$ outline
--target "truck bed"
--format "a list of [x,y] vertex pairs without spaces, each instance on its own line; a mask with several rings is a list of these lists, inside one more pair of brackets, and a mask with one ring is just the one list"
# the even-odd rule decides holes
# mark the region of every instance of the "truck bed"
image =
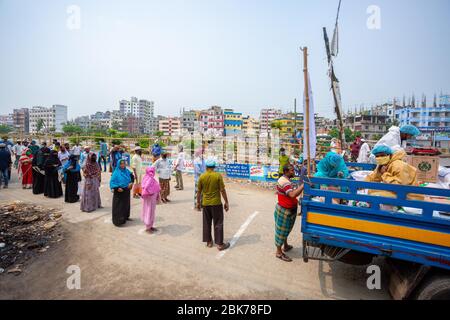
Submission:
[[[302,203],[302,229],[304,245],[313,247],[328,246],[350,250],[380,256],[384,256],[450,270],[450,217],[442,213],[450,213],[450,204],[444,204],[428,201],[407,200],[407,195],[411,193],[428,196],[449,198],[450,190],[361,182],[350,180],[313,178],[305,186],[304,197]],[[397,198],[391,198],[359,194],[357,190],[385,190],[397,193]],[[381,209],[379,205],[399,206],[413,208],[421,213],[388,212]],[[367,208],[333,203],[332,199],[342,199],[368,203],[371,206]],[[341,191],[322,190],[327,186],[339,187]],[[321,197],[323,202],[314,201]]]

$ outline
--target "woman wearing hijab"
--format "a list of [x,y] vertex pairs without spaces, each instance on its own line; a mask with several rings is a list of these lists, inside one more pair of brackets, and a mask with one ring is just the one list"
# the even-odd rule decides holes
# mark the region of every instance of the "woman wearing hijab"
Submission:
[[45,174],[44,169],[44,164],[46,160],[50,153],[50,150],[47,148],[45,142],[42,147],[33,158],[32,162],[33,172],[33,194],[40,194],[44,193]]
[[83,191],[81,197],[81,205],[80,207],[82,212],[90,212],[94,211],[99,208],[102,208],[100,194],[99,189],[101,181],[101,169],[100,165],[97,161],[97,155],[94,153],[88,153],[83,172],[85,178]]
[[113,197],[112,212],[112,221],[115,226],[120,226],[126,223],[130,216],[130,190],[132,189],[134,178],[131,173],[126,167],[126,161],[122,159],[119,161],[118,165],[114,171],[110,181],[110,188],[114,193]]
[[18,169],[19,175],[19,180],[21,180],[23,189],[31,189],[33,185],[33,174],[32,163],[33,157],[32,152],[29,148],[25,149],[24,150],[19,160],[19,165]]
[[79,201],[80,197],[78,194],[78,183],[81,181],[80,166],[77,159],[77,156],[71,155],[66,163],[63,167],[64,178],[65,184],[65,202],[70,203],[75,203]]
[[156,205],[160,198],[160,193],[161,189],[159,183],[155,178],[155,167],[147,167],[145,176],[143,177],[142,184],[142,203],[143,205],[141,215],[141,219],[144,223],[146,227],[146,232],[151,233],[159,231],[153,227],[155,219]]
[[44,164],[45,175],[44,190],[44,196],[51,198],[60,198],[63,194],[61,183],[59,179],[59,174],[58,170],[61,166],[60,160],[58,158],[58,152],[55,150],[53,150]]

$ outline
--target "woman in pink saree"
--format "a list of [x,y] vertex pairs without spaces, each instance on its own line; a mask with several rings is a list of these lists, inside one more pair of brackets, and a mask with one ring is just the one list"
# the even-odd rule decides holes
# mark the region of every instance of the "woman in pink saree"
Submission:
[[141,219],[144,223],[146,227],[146,232],[150,233],[154,233],[158,231],[157,229],[153,227],[155,219],[156,206],[159,201],[160,197],[160,187],[159,183],[155,178],[155,167],[147,167],[145,175],[142,180],[142,206]]

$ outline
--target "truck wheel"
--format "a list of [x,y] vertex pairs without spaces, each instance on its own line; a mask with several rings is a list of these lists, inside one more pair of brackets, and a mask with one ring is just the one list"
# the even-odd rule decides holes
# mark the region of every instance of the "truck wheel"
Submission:
[[428,279],[427,278],[421,287],[417,290],[416,297],[417,300],[450,300],[450,275],[435,275]]

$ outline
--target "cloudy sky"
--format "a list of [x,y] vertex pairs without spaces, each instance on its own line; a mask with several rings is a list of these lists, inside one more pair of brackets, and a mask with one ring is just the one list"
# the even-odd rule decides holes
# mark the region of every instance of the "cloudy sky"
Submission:
[[[69,118],[99,110],[118,109],[118,100],[132,96],[154,100],[157,114],[177,114],[182,107],[203,108],[213,104],[256,115],[263,107],[277,107],[286,111],[293,108],[293,98],[302,99],[303,91],[302,57],[299,47],[308,46],[311,78],[317,112],[332,117],[333,111],[322,32],[322,27],[327,27],[331,38],[338,0],[165,0],[153,1],[73,0],[69,1],[45,0],[0,0],[0,114],[9,113],[13,108],[40,105],[64,104],[69,106]],[[417,1],[405,0],[343,0],[340,21],[340,54],[336,60],[336,72],[341,82],[343,103],[346,109],[381,102],[396,96],[426,93],[430,101],[435,92],[450,92],[450,40],[450,0]],[[372,29],[379,23],[367,25],[372,15],[366,11],[373,4],[380,9],[379,29]]]

